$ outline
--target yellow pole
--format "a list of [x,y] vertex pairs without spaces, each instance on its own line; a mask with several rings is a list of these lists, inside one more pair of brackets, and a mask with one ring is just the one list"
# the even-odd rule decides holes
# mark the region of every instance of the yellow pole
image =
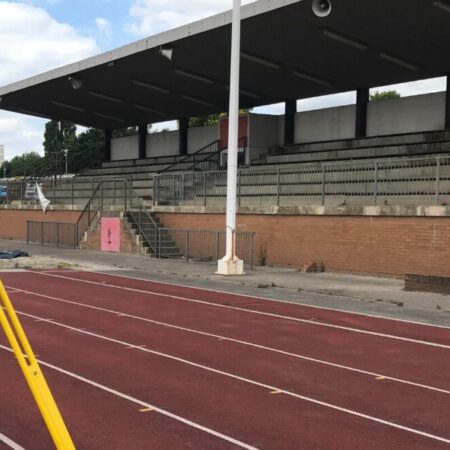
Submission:
[[3,329],[13,351],[43,418],[57,450],[76,450],[74,445],[61,415],[33,352],[23,329],[2,282],[0,280],[0,324]]

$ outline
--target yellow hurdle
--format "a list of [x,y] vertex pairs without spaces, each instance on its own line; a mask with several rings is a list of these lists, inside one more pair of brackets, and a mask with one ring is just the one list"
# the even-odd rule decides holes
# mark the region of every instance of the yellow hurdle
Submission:
[[0,324],[4,331],[21,369],[44,420],[55,445],[58,450],[74,450],[75,448],[66,426],[45,379],[18,318],[2,282],[0,280]]

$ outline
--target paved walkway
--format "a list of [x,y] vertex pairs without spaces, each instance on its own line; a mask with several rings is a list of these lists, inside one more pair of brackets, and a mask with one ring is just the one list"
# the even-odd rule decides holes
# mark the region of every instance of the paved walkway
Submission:
[[257,267],[252,271],[241,277],[224,277],[213,274],[217,265],[210,263],[187,262],[178,260],[158,259],[143,256],[62,249],[34,245],[28,246],[21,241],[0,240],[0,249],[23,249],[36,256],[50,257],[62,262],[114,274],[120,274],[140,278],[255,296],[356,312],[450,326],[450,296],[436,294],[408,292],[403,291],[404,281],[399,279],[351,275],[340,273],[327,273],[307,274],[291,268]]

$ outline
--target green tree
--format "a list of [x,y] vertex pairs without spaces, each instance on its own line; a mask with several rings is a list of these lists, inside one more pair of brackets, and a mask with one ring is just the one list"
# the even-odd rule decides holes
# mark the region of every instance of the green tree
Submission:
[[[201,116],[190,118],[189,122],[189,126],[192,127],[205,126],[217,124],[221,118],[228,117],[228,113],[222,112],[224,113],[218,113],[205,116]],[[241,109],[239,112],[240,116],[245,116],[249,113],[249,109]]]
[[401,97],[401,94],[395,90],[391,90],[387,91],[383,91],[383,92],[376,91],[370,94],[370,101],[374,102],[375,101],[382,101],[386,100],[397,99]]
[[9,161],[5,161],[0,168],[1,175],[2,178],[4,174],[8,177],[30,176],[34,176],[40,169],[43,158],[39,154],[35,152],[29,152],[22,155],[14,157]]

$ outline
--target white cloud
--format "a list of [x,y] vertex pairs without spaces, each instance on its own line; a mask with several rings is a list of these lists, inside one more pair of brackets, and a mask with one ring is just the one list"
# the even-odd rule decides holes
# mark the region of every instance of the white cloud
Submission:
[[[99,51],[93,38],[83,36],[73,27],[68,24],[59,22],[53,18],[43,9],[29,4],[0,1],[0,86],[91,56]],[[5,145],[8,158],[26,151],[42,151],[43,121],[1,111],[0,118],[0,143]]]
[[[138,37],[147,36],[171,29],[194,21],[203,18],[228,10],[232,8],[232,0],[193,0],[176,2],[172,0],[133,0],[129,12],[130,16],[132,20],[125,26],[126,31]],[[243,0],[241,4],[251,3],[256,0]]]
[[111,24],[105,19],[101,17],[95,18],[95,22],[97,29],[98,32],[105,37],[110,37],[112,32],[111,28]]

